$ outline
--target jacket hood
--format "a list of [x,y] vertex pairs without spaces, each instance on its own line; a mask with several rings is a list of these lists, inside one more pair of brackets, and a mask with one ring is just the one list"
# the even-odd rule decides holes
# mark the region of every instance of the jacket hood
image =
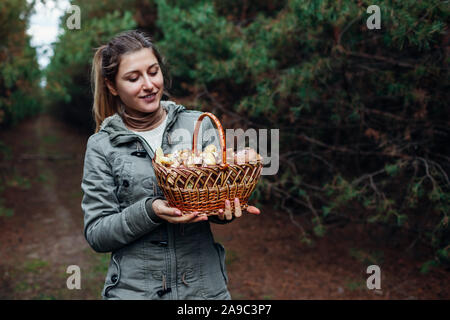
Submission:
[[[108,133],[110,140],[113,145],[117,145],[128,142],[136,138],[136,134],[127,128],[124,123],[121,117],[117,112],[113,115],[105,118],[100,127],[99,131],[103,131]],[[161,106],[167,111],[167,127],[170,127],[172,123],[176,120],[178,113],[186,109],[183,105],[179,105],[172,101],[160,101]]]

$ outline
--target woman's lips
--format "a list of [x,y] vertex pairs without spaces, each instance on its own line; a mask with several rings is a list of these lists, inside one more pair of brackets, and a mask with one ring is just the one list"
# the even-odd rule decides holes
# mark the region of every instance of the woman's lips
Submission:
[[152,93],[154,94],[150,94],[145,96],[139,97],[141,99],[148,103],[152,102],[154,101],[156,97],[156,93]]

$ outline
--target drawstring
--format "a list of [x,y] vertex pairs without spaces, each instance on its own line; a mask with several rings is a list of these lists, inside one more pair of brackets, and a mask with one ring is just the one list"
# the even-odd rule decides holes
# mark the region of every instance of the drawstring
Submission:
[[167,293],[171,292],[171,288],[167,288],[166,279],[166,277],[164,273],[162,276],[162,290],[158,290],[157,293],[158,296],[161,297]]
[[[171,288],[167,288],[166,277],[164,273],[162,276],[162,290],[158,290],[157,293],[158,296],[161,297],[167,293],[171,292]],[[186,273],[185,271],[182,275],[182,279],[181,279],[183,284],[188,287],[189,285],[186,280]]]
[[186,281],[185,279],[186,273],[185,271],[182,276],[182,281],[186,286],[190,286],[189,285]]
[[166,278],[164,274],[163,273],[162,280],[162,286],[164,291],[166,291],[167,287],[166,289]]
[[147,153],[143,147],[140,141],[136,141],[136,151],[132,152],[131,155],[139,157],[144,158],[147,156]]

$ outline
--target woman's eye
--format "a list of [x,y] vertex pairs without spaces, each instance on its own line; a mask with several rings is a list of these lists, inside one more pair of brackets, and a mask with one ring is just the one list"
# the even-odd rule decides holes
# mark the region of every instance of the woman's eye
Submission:
[[138,78],[133,78],[135,79],[129,79],[130,82],[134,82],[137,81]]

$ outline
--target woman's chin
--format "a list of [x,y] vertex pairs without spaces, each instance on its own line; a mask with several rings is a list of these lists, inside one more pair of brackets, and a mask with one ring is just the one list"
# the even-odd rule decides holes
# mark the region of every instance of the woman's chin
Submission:
[[159,101],[154,101],[150,103],[140,102],[137,106],[137,108],[133,108],[133,111],[140,113],[148,113],[155,112],[159,107]]

